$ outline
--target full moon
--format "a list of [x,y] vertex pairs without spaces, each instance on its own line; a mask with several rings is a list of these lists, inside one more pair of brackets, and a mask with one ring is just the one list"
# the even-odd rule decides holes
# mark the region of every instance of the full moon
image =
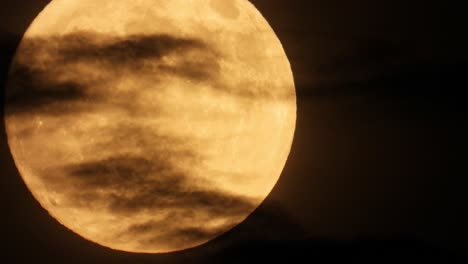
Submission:
[[280,176],[290,151],[296,122],[296,98],[293,78],[289,62],[280,42],[269,24],[252,4],[244,0],[53,0],[36,18],[23,37],[12,64],[6,91],[5,120],[9,146],[17,168],[29,190],[45,210],[59,222],[85,239],[109,248],[131,252],[158,253],[177,251],[201,245],[226,232],[245,220],[269,194]]

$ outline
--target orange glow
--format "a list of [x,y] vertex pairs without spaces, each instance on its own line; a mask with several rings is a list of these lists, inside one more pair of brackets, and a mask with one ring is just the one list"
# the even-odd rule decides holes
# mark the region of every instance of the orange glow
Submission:
[[[296,118],[296,103],[293,78],[288,60],[279,41],[267,22],[251,3],[244,0],[118,0],[53,0],[36,19],[26,33],[16,55],[8,89],[25,103],[7,100],[6,123],[9,145],[19,171],[32,194],[55,219],[84,238],[110,248],[133,252],[159,253],[180,250],[200,245],[227,231],[245,219],[269,193],[279,178],[291,148]],[[23,88],[24,80],[34,80]],[[26,100],[31,94],[35,96],[31,102]]]

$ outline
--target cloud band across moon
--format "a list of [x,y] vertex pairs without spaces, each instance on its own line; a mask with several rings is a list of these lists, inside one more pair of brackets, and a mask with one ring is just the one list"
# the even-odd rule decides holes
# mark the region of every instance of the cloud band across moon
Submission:
[[[270,84],[271,89],[266,88],[258,91],[250,89],[249,83],[234,87],[228,83],[224,83],[217,78],[220,70],[219,60],[223,58],[216,50],[199,39],[183,38],[167,35],[134,35],[123,37],[112,37],[107,35],[90,32],[78,32],[62,36],[36,37],[23,40],[22,50],[16,59],[10,73],[9,87],[6,94],[7,109],[6,114],[20,114],[24,112],[37,111],[47,112],[52,111],[76,111],[81,109],[82,105],[69,106],[76,102],[81,103],[86,100],[90,100],[94,103],[98,100],[105,101],[102,95],[92,89],[93,85],[101,85],[106,84],[112,86],[118,77],[132,71],[137,71],[141,74],[151,77],[153,82],[159,82],[162,75],[169,75],[182,78],[194,82],[211,82],[216,91],[234,96],[277,99],[281,100],[290,99],[294,94],[279,90],[274,84]],[[52,103],[55,107],[45,107]]]
[[[151,75],[154,81],[158,81],[159,76],[165,74],[174,75],[193,80],[206,80],[216,75],[218,68],[216,57],[213,51],[202,42],[194,39],[183,39],[166,35],[115,37],[110,37],[106,35],[87,32],[81,32],[62,36],[56,36],[44,38],[38,37],[23,40],[22,52],[17,57],[11,71],[9,88],[6,95],[7,107],[7,114],[34,111],[47,111],[53,109],[67,110],[72,111],[78,109],[74,108],[65,109],[65,104],[90,99],[94,101],[102,99],[91,87],[96,84],[102,85],[105,81],[111,85],[120,75],[130,71],[138,71],[142,74]],[[172,54],[183,54],[189,51],[196,51],[197,56],[190,58],[178,58],[172,62],[163,60]],[[47,108],[48,103],[64,107],[57,108]]]

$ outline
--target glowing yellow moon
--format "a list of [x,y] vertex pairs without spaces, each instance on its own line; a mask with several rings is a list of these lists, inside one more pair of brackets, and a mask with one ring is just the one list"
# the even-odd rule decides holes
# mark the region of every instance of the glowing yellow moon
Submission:
[[245,219],[265,198],[278,180],[289,153],[295,128],[296,106],[294,83],[289,63],[280,42],[267,22],[251,3],[243,0],[53,0],[38,16],[27,31],[19,47],[10,72],[5,117],[9,145],[17,167],[28,188],[44,208],[58,221],[84,238],[110,248],[133,252],[170,252],[200,245],[227,231]]

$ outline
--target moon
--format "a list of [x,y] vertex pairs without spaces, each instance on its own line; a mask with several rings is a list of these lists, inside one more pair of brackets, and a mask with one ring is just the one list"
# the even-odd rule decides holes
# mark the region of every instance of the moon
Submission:
[[206,243],[233,228],[247,218],[269,194],[279,178],[290,152],[296,121],[296,98],[293,76],[288,59],[277,36],[258,10],[245,0],[53,0],[35,19],[23,37],[12,64],[6,91],[5,120],[8,143],[18,171],[33,196],[53,218],[83,238],[109,248],[130,252],[159,253],[183,250]]

